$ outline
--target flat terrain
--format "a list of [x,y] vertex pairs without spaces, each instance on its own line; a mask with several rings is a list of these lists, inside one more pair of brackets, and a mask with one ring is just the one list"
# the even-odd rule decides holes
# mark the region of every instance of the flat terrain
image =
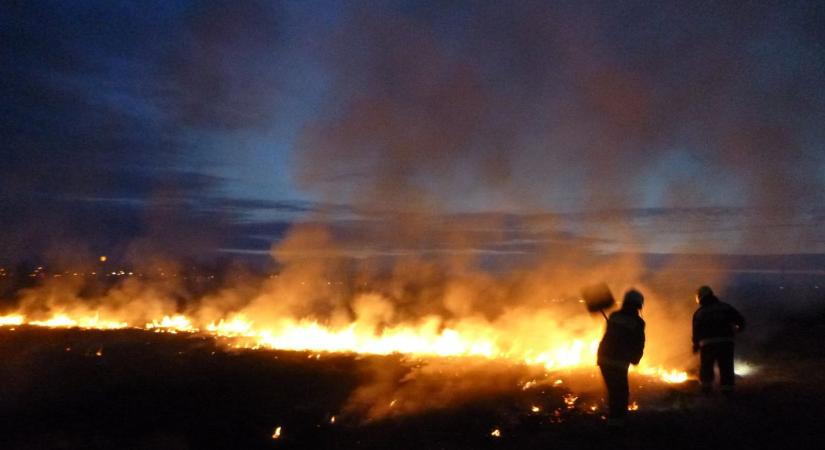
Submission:
[[609,432],[605,425],[601,381],[593,370],[548,374],[530,368],[475,361],[409,361],[397,356],[367,357],[258,350],[235,350],[208,338],[130,330],[108,331],[42,329],[30,327],[0,328],[0,449],[103,449],[298,448],[363,449],[594,448],[763,448],[799,444],[816,448],[823,432],[824,364],[795,354],[757,362],[761,370],[739,381],[737,396],[731,400],[696,395],[694,384],[670,385],[647,379],[633,378],[632,396],[639,404],[622,436]]

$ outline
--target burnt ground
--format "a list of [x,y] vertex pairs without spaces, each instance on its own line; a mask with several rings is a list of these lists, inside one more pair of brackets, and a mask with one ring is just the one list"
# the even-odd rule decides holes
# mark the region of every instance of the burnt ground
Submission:
[[[805,346],[821,346],[821,324],[815,333],[797,336],[799,352],[772,352],[774,357],[760,359],[760,372],[740,380],[736,398],[701,397],[690,382],[675,386],[635,379],[632,394],[641,408],[631,413],[627,429],[621,436],[606,430],[600,380],[591,374],[555,374],[526,389],[520,383],[534,375],[519,367],[492,369],[485,389],[469,391],[456,380],[484,376],[485,370],[443,375],[460,395],[448,395],[453,388],[412,390],[417,404],[433,406],[394,413],[391,407],[380,419],[368,420],[366,410],[352,407],[348,399],[374,375],[377,366],[399,385],[426,382],[408,375],[416,363],[396,357],[363,357],[260,350],[231,350],[212,339],[132,330],[105,331],[40,329],[30,327],[0,328],[0,449],[275,449],[279,448],[336,449],[448,449],[545,448],[552,449],[631,448],[786,448],[790,445],[818,446],[824,434],[825,365],[816,355],[805,357]],[[554,387],[556,376],[596,388],[591,394],[569,382]],[[571,407],[565,403],[564,396],[575,392],[579,397]],[[280,439],[271,438],[276,425],[282,427]],[[389,401],[377,391],[378,402]],[[497,427],[500,437],[490,435]]]

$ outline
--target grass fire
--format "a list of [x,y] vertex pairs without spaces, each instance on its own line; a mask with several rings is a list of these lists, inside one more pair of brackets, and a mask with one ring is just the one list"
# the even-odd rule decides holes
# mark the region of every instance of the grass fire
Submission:
[[[549,371],[591,366],[595,363],[595,353],[600,331],[596,324],[587,334],[579,336],[551,331],[541,338],[547,341],[543,347],[532,348],[520,343],[526,340],[524,336],[508,336],[493,325],[480,322],[458,322],[456,328],[445,328],[437,318],[431,317],[416,325],[401,325],[385,328],[379,332],[369,324],[355,322],[340,328],[330,328],[311,320],[281,319],[276,328],[260,327],[241,314],[199,326],[195,326],[196,320],[181,314],[169,315],[141,324],[131,324],[113,317],[101,317],[99,312],[89,315],[72,315],[61,311],[44,320],[28,320],[24,315],[16,313],[0,316],[0,326],[13,327],[24,325],[49,328],[69,328],[111,330],[131,328],[162,333],[186,333],[220,338],[226,345],[237,348],[264,348],[281,350],[382,355],[399,354],[415,357],[462,357],[506,360],[512,363],[540,366]],[[641,374],[658,377],[665,382],[679,383],[688,379],[685,371],[673,368],[642,366],[638,369]]]
[[[61,320],[27,320],[22,314],[5,316],[0,331],[0,355],[5,362],[0,373],[1,406],[9,419],[4,425],[4,448],[94,447],[99,448],[271,448],[382,448],[389,444],[401,448],[515,448],[534,445],[552,445],[562,448],[599,448],[616,438],[604,427],[607,408],[604,389],[588,349],[575,364],[548,366],[519,357],[394,351],[360,351],[343,347],[282,348],[254,340],[254,320],[230,326],[231,333],[211,322],[201,326],[193,316],[171,316],[134,325],[95,327],[95,317],[62,313]],[[769,344],[761,344],[747,351],[748,364],[738,361],[737,399],[701,396],[692,367],[676,374],[687,379],[670,379],[658,372],[646,373],[644,367],[631,371],[630,427],[624,441],[645,448],[693,448],[697,432],[716,423],[739,427],[722,442],[745,442],[757,447],[762,439],[778,439],[779,435],[759,425],[762,420],[777,420],[774,412],[790,406],[800,413],[782,412],[789,428],[812,433],[816,426],[803,411],[816,403],[816,388],[801,383],[815,374],[816,361],[802,359],[791,365],[769,356]],[[334,333],[316,324],[308,327],[310,335]],[[103,314],[96,319],[107,325],[120,322]],[[602,319],[587,317],[599,333]],[[271,329],[259,332],[271,336],[280,335]],[[50,425],[46,430],[38,425],[45,419]],[[407,437],[397,443],[398,432]]]
[[0,21],[0,449],[423,449],[784,448],[814,445],[822,432],[825,302],[825,70],[825,9],[818,2],[567,2],[191,0],[67,2],[31,0],[4,3]]

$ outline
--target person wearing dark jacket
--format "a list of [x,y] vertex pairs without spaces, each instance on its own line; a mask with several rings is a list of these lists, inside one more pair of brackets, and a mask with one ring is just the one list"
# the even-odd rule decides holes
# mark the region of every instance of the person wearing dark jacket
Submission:
[[630,364],[638,364],[642,356],[645,342],[645,337],[644,333],[645,323],[639,314],[644,302],[644,297],[639,291],[632,289],[625,293],[621,308],[617,311],[612,313],[608,319],[605,333],[598,347],[597,360],[607,388],[609,409],[608,426],[622,426],[627,413],[629,395],[628,370]]
[[743,316],[732,306],[719,300],[709,286],[701,286],[697,291],[695,299],[700,306],[694,314],[692,323],[693,337],[693,352],[700,352],[700,380],[703,393],[711,393],[714,380],[714,364],[718,365],[720,377],[720,388],[724,394],[732,394],[734,387],[734,334],[743,331],[745,324]]

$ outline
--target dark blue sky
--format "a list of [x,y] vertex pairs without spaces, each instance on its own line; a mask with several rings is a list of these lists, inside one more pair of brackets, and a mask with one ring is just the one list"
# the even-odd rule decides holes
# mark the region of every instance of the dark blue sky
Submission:
[[[505,213],[497,228],[519,243],[577,237],[602,250],[757,252],[825,252],[825,236],[820,225],[825,215],[825,9],[821,2],[784,2],[736,5],[731,2],[400,2],[356,3],[300,1],[198,2],[69,2],[27,1],[6,3],[0,11],[0,136],[0,260],[35,255],[80,259],[103,252],[141,257],[150,254],[208,257],[221,249],[266,250],[296,220],[344,220],[342,235],[353,235],[361,225],[408,212],[438,216]],[[503,244],[500,232],[484,248]],[[548,224],[535,226],[537,216]]]

